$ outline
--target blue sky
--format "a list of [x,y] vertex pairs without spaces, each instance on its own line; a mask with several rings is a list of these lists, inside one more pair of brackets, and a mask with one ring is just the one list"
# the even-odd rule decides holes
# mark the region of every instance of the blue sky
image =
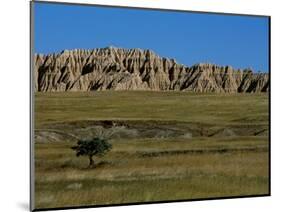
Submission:
[[224,15],[200,13],[179,12],[117,8],[99,7],[75,5],[40,3],[35,3],[34,15],[34,44],[36,53],[48,53],[59,52],[65,49],[70,49],[81,48],[90,49],[111,46],[126,48],[136,48],[151,49],[159,55],[165,57],[174,58],[178,62],[190,66],[197,63],[202,62],[214,63],[220,65],[230,65],[236,68],[252,68],[256,71],[268,71],[268,19],[265,17],[259,17]]

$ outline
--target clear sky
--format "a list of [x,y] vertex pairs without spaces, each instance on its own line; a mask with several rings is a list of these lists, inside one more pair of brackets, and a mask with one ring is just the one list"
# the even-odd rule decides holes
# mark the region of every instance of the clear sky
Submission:
[[65,49],[77,49],[81,48],[90,49],[111,46],[126,48],[135,48],[150,49],[159,55],[165,57],[174,58],[178,62],[190,66],[197,63],[202,62],[214,63],[220,65],[230,65],[236,68],[252,68],[256,71],[268,71],[268,18],[264,17],[255,17],[182,12],[117,8],[75,5],[42,3],[36,2],[34,9],[35,13],[34,20],[35,25],[34,30],[34,44],[36,53],[50,53],[59,52]]

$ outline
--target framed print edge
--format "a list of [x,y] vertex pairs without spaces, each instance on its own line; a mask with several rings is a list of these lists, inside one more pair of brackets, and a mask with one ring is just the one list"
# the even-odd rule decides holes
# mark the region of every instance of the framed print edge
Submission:
[[[171,9],[151,8],[146,8],[138,7],[109,5],[76,3],[44,1],[30,1],[30,68],[30,210],[33,211],[59,210],[70,209],[75,209],[103,207],[119,206],[140,205],[149,204],[168,203],[187,202],[191,201],[214,200],[240,198],[262,197],[271,196],[271,16],[263,15],[244,14],[232,13],[208,12],[200,11],[178,10]],[[77,5],[97,7],[122,8],[131,9],[135,9],[163,11],[169,11],[182,12],[211,14],[244,16],[259,17],[267,18],[268,22],[268,70],[269,80],[268,103],[268,123],[269,127],[268,142],[268,173],[269,177],[268,188],[268,194],[247,195],[227,196],[220,197],[202,198],[177,200],[161,201],[139,202],[135,202],[115,204],[103,204],[80,206],[72,206],[49,208],[35,208],[35,160],[34,129],[35,131],[34,122],[35,117],[34,106],[35,102],[34,77],[34,55],[35,51],[34,46],[34,17],[35,19],[34,10],[34,3],[46,3],[64,5]]]

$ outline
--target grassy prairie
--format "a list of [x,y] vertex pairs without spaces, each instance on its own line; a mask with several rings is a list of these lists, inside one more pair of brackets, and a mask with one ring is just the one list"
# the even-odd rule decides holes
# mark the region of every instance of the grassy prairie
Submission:
[[35,122],[37,126],[44,123],[80,120],[111,120],[115,119],[130,120],[170,120],[190,122],[199,122],[216,124],[233,123],[241,124],[254,123],[263,123],[268,124],[268,98],[267,94],[196,94],[180,92],[164,92],[124,91],[103,91],[99,92],[87,92],[81,93],[77,92],[59,93],[35,93]]
[[[81,121],[90,120],[119,120],[140,122],[156,131],[164,121],[170,121],[168,127],[177,130],[184,131],[186,126],[182,123],[196,123],[198,128],[211,126],[214,132],[217,126],[232,129],[234,133],[222,133],[215,136],[208,135],[152,137],[147,136],[129,137],[117,137],[110,140],[113,146],[112,151],[102,158],[96,158],[96,168],[92,169],[87,168],[88,163],[87,158],[76,158],[74,152],[69,148],[75,144],[66,137],[59,142],[35,142],[35,189],[36,193],[35,204],[36,208],[40,208],[127,203],[138,202],[192,199],[231,196],[268,194],[268,104],[268,96],[264,94],[194,94],[179,92],[121,92],[107,91],[105,92],[81,93],[35,93],[35,119],[36,129],[57,129],[62,130],[66,133],[77,133],[67,125],[62,125],[75,121],[75,127],[79,128],[79,133],[89,130]],[[253,133],[256,127],[258,133]]]

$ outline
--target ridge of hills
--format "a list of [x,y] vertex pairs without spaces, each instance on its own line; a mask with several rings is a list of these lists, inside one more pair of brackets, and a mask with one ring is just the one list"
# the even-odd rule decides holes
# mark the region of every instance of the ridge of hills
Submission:
[[242,93],[269,92],[269,77],[268,73],[255,73],[249,69],[235,69],[230,66],[222,66],[206,63],[200,63],[189,67],[178,63],[173,59],[161,57],[150,50],[134,49],[128,49],[112,47],[105,48],[98,48],[91,50],[80,49],[70,50],[65,50],[57,54],[47,54],[49,55],[37,54],[34,55],[34,81],[35,91],[43,92],[74,91],[89,91],[112,90],[135,90],[166,91],[171,90],[178,91],[201,92],[232,93]]

